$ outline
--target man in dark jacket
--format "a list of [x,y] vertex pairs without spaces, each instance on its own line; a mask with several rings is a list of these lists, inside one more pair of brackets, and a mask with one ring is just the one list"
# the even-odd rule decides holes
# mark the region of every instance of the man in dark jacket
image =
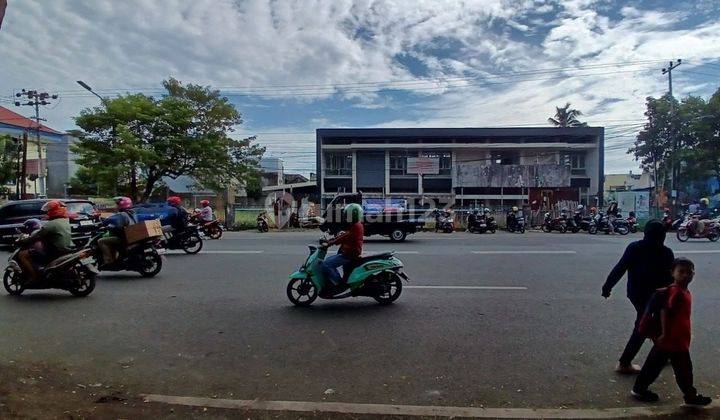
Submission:
[[602,288],[602,296],[606,298],[610,296],[612,288],[616,285],[626,272],[628,273],[627,288],[627,296],[635,308],[637,315],[633,332],[620,359],[616,370],[620,373],[627,374],[639,373],[641,367],[631,363],[646,339],[637,330],[637,326],[645,310],[648,301],[656,289],[668,286],[672,282],[671,269],[674,258],[673,251],[664,245],[666,234],[665,228],[659,220],[651,220],[646,225],[643,239],[632,243],[628,245],[623,255],[611,272]]

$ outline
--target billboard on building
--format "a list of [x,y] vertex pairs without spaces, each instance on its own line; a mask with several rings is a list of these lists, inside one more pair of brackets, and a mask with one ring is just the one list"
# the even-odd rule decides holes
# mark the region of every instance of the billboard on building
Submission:
[[494,165],[481,162],[457,164],[457,173],[456,186],[461,187],[570,187],[571,172],[569,167],[565,165],[550,164],[536,165]]
[[439,174],[440,168],[440,158],[418,157],[407,157],[407,174],[422,174],[435,175]]

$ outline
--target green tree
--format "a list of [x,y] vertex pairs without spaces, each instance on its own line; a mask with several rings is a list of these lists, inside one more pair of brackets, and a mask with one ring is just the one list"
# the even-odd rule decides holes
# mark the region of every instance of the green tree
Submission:
[[[646,110],[644,114],[647,118],[647,122],[637,136],[633,146],[627,152],[634,154],[635,160],[639,162],[642,169],[654,173],[657,178],[658,186],[669,186],[673,147],[671,132],[671,108],[669,95],[660,98],[646,97]],[[674,106],[678,106],[677,101]]]
[[18,159],[21,153],[20,146],[20,142],[11,138],[9,135],[0,135],[0,186],[4,186],[9,183],[16,180],[18,176]]
[[115,189],[126,184],[130,198],[147,200],[164,177],[176,178],[182,175],[194,176],[205,186],[219,191],[230,184],[242,181],[253,174],[264,149],[253,143],[256,138],[236,139],[229,136],[234,126],[242,123],[241,114],[219,92],[208,87],[190,84],[184,85],[173,78],[162,83],[168,94],[159,99],[141,94],[126,95],[103,101],[103,106],[82,110],[75,123],[84,131],[74,149],[79,156],[77,162],[88,170],[95,181],[109,177],[108,168],[113,168],[117,175]]
[[587,123],[580,122],[577,118],[583,115],[582,112],[576,109],[570,109],[571,104],[566,102],[566,105],[562,107],[556,107],[556,112],[554,117],[548,118],[548,122],[553,125],[557,127],[580,127],[587,126]]

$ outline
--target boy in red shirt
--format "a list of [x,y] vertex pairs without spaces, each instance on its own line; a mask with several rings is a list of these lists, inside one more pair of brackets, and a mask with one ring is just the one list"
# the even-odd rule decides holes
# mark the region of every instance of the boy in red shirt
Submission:
[[644,402],[654,402],[659,400],[659,396],[648,388],[657,378],[669,359],[671,363],[675,374],[676,381],[684,396],[685,403],[691,405],[705,406],[712,402],[711,398],[699,395],[693,385],[693,374],[692,363],[689,352],[691,337],[691,309],[692,299],[688,286],[694,276],[694,263],[687,258],[678,258],[673,261],[672,272],[674,283],[667,287],[667,301],[661,312],[660,318],[662,330],[658,338],[654,339],[654,345],[649,354],[636,381],[631,394],[637,399]]

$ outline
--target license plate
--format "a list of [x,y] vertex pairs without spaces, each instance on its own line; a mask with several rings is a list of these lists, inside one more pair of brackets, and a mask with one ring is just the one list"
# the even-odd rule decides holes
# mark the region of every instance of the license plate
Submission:
[[94,258],[92,257],[87,257],[80,260],[80,262],[81,264],[86,265],[94,264]]
[[159,248],[156,250],[159,255],[161,255],[166,254],[166,250],[163,248]]
[[93,225],[93,221],[89,220],[82,220],[79,222],[80,226],[89,226]]

